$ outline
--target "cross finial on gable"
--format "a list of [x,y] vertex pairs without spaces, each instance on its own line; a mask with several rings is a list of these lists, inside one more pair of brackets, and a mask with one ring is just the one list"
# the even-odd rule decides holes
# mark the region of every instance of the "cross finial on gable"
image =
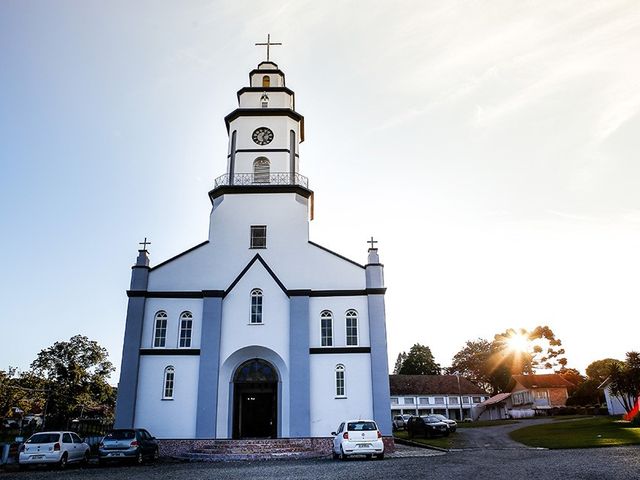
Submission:
[[379,242],[373,239],[375,238],[372,235],[371,238],[367,243],[370,243],[371,245],[369,249],[376,249],[375,244]]
[[270,59],[270,46],[275,46],[282,45],[282,43],[278,42],[270,42],[270,34],[268,34],[267,42],[265,43],[255,43],[256,46],[266,46],[266,60],[269,61]]
[[145,237],[143,242],[139,242],[140,245],[142,245],[142,247],[141,251],[148,251],[147,249],[147,245],[149,245],[152,243],[147,241],[147,237]]

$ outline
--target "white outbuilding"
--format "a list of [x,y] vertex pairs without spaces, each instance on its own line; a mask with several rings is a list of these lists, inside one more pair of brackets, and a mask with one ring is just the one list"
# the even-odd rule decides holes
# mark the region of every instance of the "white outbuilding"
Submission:
[[208,240],[151,267],[146,243],[142,246],[132,272],[116,412],[116,427],[144,427],[160,439],[325,438],[346,418],[374,418],[384,435],[391,435],[390,400],[385,319],[383,268],[372,240],[365,266],[308,240],[309,222],[313,215],[313,194],[306,177],[300,174],[300,144],[304,139],[304,118],[295,109],[294,92],[286,86],[284,73],[272,61],[264,61],[249,73],[249,85],[237,91],[239,107],[225,117],[229,138],[225,173],[216,179],[209,194],[212,205]]

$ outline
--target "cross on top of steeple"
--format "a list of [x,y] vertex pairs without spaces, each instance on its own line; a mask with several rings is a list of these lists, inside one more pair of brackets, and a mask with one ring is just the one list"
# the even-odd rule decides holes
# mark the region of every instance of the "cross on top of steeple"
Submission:
[[375,238],[372,236],[371,235],[371,239],[366,242],[372,245],[370,247],[369,249],[376,249],[375,244],[379,242],[373,239]]
[[143,242],[139,242],[140,245],[142,245],[142,247],[141,251],[147,251],[147,245],[149,245],[152,243],[147,241],[147,237],[145,237]]
[[283,44],[279,42],[270,42],[270,34],[268,34],[267,42],[265,43],[255,43],[256,46],[266,46],[266,61],[270,61],[270,46],[280,46]]

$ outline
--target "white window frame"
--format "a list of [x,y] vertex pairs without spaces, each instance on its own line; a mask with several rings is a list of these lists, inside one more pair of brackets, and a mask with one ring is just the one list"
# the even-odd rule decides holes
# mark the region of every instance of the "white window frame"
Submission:
[[[168,326],[168,316],[166,311],[160,310],[155,314],[154,319],[154,326],[152,344],[153,348],[166,348],[166,342]],[[164,326],[158,326],[162,322]],[[159,332],[162,332],[162,335],[159,335]]]
[[[250,298],[251,299],[250,306],[250,318],[249,325],[263,325],[263,318],[264,298],[262,290],[258,288],[251,289]],[[256,303],[255,307],[259,307],[258,311],[254,310],[254,300]]]
[[[358,312],[354,309],[350,309],[345,312],[345,342],[346,346],[359,346],[359,337]],[[349,335],[349,320],[355,320],[355,343],[350,343],[350,338],[353,338],[353,335]]]
[[163,381],[162,400],[173,400],[175,391],[175,368],[171,365],[164,369]]
[[345,372],[346,370],[344,364],[337,364],[334,371],[335,381],[335,398],[347,398],[346,391],[346,376]]
[[[179,327],[178,348],[191,348],[192,341],[193,325],[193,314],[189,311],[185,311],[180,315],[179,320]],[[184,326],[186,322],[187,326]]]
[[[333,346],[333,313],[329,310],[323,310],[320,314],[320,345],[323,347],[329,347]],[[329,329],[329,335],[325,336],[325,328],[323,324],[324,320],[329,322],[328,331]]]

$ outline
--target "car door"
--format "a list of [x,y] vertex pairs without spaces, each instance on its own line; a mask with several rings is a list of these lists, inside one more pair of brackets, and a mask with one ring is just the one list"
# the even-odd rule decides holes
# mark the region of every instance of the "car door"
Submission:
[[73,441],[70,433],[64,432],[62,438],[62,450],[67,452],[67,462],[75,461],[77,458],[77,451],[76,447],[73,443]]
[[77,458],[82,460],[84,456],[84,452],[86,451],[86,445],[84,441],[76,434],[75,433],[71,433],[72,439],[74,443],[74,450],[77,454]]
[[339,453],[340,451],[340,447],[342,439],[342,435],[344,427],[344,422],[339,425],[339,426],[333,441],[334,445],[333,450],[334,448],[334,452]]

